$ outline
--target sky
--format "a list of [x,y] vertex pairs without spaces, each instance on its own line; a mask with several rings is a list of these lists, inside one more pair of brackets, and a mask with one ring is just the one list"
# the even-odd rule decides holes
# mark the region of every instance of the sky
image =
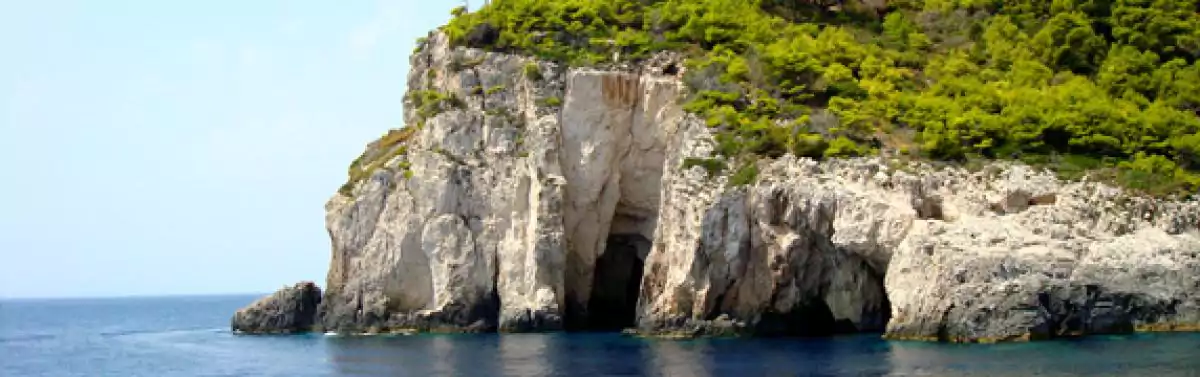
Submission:
[[372,139],[401,124],[408,60],[416,39],[449,19],[449,11],[462,0],[254,0],[161,1],[157,0],[0,0],[0,298],[137,296],[268,292],[303,279],[324,283],[331,250],[324,224],[324,203],[346,179],[346,167]]

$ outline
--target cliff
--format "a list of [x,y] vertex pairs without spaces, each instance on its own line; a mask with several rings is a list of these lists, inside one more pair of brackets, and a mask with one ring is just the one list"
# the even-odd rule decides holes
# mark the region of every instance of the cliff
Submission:
[[1200,321],[1200,240],[1195,233],[1200,207],[1195,203],[1139,197],[1099,182],[1067,182],[1019,163],[991,163],[977,170],[880,157],[817,161],[787,156],[756,162],[757,177],[746,185],[730,184],[736,172],[703,166],[716,145],[710,126],[680,108],[683,70],[674,56],[662,53],[645,64],[604,69],[570,68],[524,56],[451,47],[443,34],[433,34],[412,58],[405,128],[372,144],[356,164],[362,172],[326,205],[333,255],[319,321],[326,330],[352,332],[467,331],[536,331],[637,328],[643,334],[677,336],[744,334],[814,335],[854,331],[885,331],[889,337],[954,341],[996,341],[1146,330],[1193,329]]
[[[1107,3],[880,1],[566,1],[496,0],[479,12],[457,11],[451,23],[419,42],[408,78],[404,128],[388,131],[351,164],[348,181],[325,205],[333,256],[314,328],[340,332],[514,332],[627,329],[649,336],[820,335],[849,332],[883,332],[888,338],[964,342],[1015,341],[1141,331],[1200,331],[1200,203],[1183,197],[1200,185],[1200,118],[1194,78],[1200,78],[1199,17],[1181,2]],[[254,310],[253,323],[241,327],[258,330],[293,319],[271,310]]]

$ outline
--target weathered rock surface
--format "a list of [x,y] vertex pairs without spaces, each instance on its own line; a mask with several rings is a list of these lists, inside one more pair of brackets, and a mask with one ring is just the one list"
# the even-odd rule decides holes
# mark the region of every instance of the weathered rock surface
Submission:
[[[894,205],[903,202],[899,195],[859,191],[815,177],[816,164],[786,159],[776,162],[777,171],[764,171],[761,182],[745,188],[728,188],[723,178],[709,179],[701,168],[689,168],[666,176],[658,230],[643,281],[640,326],[644,332],[674,334],[680,328],[707,333],[705,321],[725,315],[741,323],[742,332],[762,334],[817,335],[837,332],[882,330],[887,321],[888,307],[882,284],[891,249],[902,240],[916,215],[910,207]],[[692,150],[685,146],[680,156],[707,155],[703,147]]]
[[[712,157],[713,137],[704,122],[684,113],[678,104],[683,91],[679,61],[668,54],[636,67],[569,69],[527,57],[448,47],[444,36],[434,33],[412,59],[405,122],[417,131],[402,147],[370,146],[363,158],[387,158],[372,175],[328,201],[326,221],[333,247],[327,290],[319,315],[324,329],[348,332],[421,331],[542,331],[636,326],[642,334],[678,336],[758,334],[771,335],[815,335],[849,331],[885,331],[892,338],[968,341],[1031,339],[1138,330],[1195,329],[1200,322],[1200,207],[1195,203],[1141,199],[1097,182],[1066,183],[1022,165],[995,163],[980,171],[871,158],[817,162],[789,157],[760,162],[757,182],[734,188],[725,173],[714,175],[687,159]],[[429,92],[443,96],[435,103],[414,100]]]
[[959,170],[934,173],[939,188],[926,187],[925,193],[941,196],[945,212],[957,214],[946,221],[922,221],[894,252],[885,283],[894,309],[887,333],[896,338],[934,339],[950,341],[998,341],[1020,339],[1038,339],[1140,330],[1193,330],[1200,321],[1200,244],[1196,231],[1198,215],[1196,203],[1173,203],[1134,197],[1097,183],[1061,183],[1048,174],[1035,172],[1023,166],[998,167],[994,170],[971,174]]
[[[659,226],[643,280],[640,324],[644,331],[675,335],[681,332],[707,334],[711,318],[727,314],[747,325],[744,330],[755,333],[807,334],[884,328],[891,338],[978,342],[1049,338],[1142,330],[1196,330],[1200,320],[1200,240],[1196,233],[1200,210],[1195,202],[1170,202],[1134,197],[1099,183],[1066,183],[1022,165],[996,163],[979,172],[910,163],[889,164],[878,158],[818,162],[785,158],[762,164],[759,182],[742,189],[728,189],[719,179],[706,181],[700,168],[666,174]],[[681,152],[681,156],[708,154],[703,146]],[[728,332],[724,324],[714,333]]]
[[408,150],[354,188],[351,196],[335,196],[327,205],[327,226],[334,246],[322,319],[325,328],[346,331],[471,330],[537,331],[586,326],[596,264],[611,233],[652,237],[665,142],[683,116],[676,103],[680,83],[652,72],[572,70],[518,56],[448,48],[444,36],[436,33],[414,58],[408,84],[412,93],[432,91],[457,99],[426,113],[411,99],[407,102],[406,123],[420,129],[405,146]]
[[313,282],[300,282],[291,287],[285,287],[269,296],[259,299],[248,306],[237,311],[231,319],[231,327],[233,331],[241,333],[258,334],[279,334],[307,332],[312,330],[316,319],[318,306],[321,301],[321,290]]

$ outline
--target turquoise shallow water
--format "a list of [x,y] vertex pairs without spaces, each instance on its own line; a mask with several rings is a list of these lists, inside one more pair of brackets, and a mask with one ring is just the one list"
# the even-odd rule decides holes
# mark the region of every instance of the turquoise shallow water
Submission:
[[0,301],[0,376],[547,376],[1103,376],[1200,376],[1200,335],[1183,334],[1112,337],[1079,341],[988,346],[887,342],[875,336],[855,336],[824,339],[787,339],[660,341],[627,338],[614,334],[552,334],[459,336],[333,337],[321,335],[254,337],[231,335],[227,328],[230,313],[256,297],[236,296],[24,301]]

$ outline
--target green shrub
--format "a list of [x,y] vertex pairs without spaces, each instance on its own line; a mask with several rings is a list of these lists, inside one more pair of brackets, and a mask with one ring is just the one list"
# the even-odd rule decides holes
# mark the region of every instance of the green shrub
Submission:
[[[714,131],[718,157],[734,162],[789,153],[812,157],[860,156],[891,148],[940,160],[967,161],[979,158],[1021,158],[1041,156],[1080,156],[1096,163],[1077,164],[1058,158],[1045,164],[1066,177],[1079,177],[1090,171],[1119,172],[1131,186],[1135,177],[1154,175],[1185,186],[1200,170],[1200,18],[1194,0],[1041,1],[1037,0],[902,0],[883,2],[850,1],[834,12],[817,1],[746,0],[653,1],[630,0],[494,0],[476,12],[460,12],[444,29],[453,45],[527,54],[576,66],[621,59],[636,60],[663,49],[682,51],[686,57],[687,111],[701,116]],[[1175,163],[1175,170],[1145,170],[1150,161]],[[777,120],[806,118],[806,122],[780,124]],[[544,106],[561,106],[561,100],[545,99]],[[537,69],[525,66],[527,77]]]
[[423,119],[427,119],[451,108],[461,108],[465,107],[465,103],[455,95],[436,91],[426,90],[409,91],[408,97],[411,103],[416,110],[419,118]]
[[734,174],[730,177],[729,184],[735,187],[753,184],[756,180],[759,172],[756,161],[752,159],[744,162],[742,164]]
[[844,136],[831,140],[828,147],[824,152],[824,157],[854,157],[866,155],[867,151],[856,143]]
[[427,41],[427,37],[421,37],[417,39],[413,52],[413,54],[415,54],[420,53],[424,47]]
[[804,134],[798,136],[794,144],[793,150],[793,154],[799,157],[821,158],[825,156],[825,152],[829,149],[829,143],[820,134]]
[[1123,186],[1142,191],[1152,195],[1160,196],[1176,194],[1190,194],[1195,192],[1200,185],[1200,176],[1182,169],[1171,160],[1163,156],[1140,153],[1131,160],[1118,163],[1117,182]]
[[539,106],[548,107],[558,107],[562,106],[562,98],[555,96],[551,97],[547,97],[539,100],[538,103]]
[[527,78],[533,81],[540,81],[543,79],[540,67],[537,63],[533,62],[528,62],[524,67],[524,73]]

